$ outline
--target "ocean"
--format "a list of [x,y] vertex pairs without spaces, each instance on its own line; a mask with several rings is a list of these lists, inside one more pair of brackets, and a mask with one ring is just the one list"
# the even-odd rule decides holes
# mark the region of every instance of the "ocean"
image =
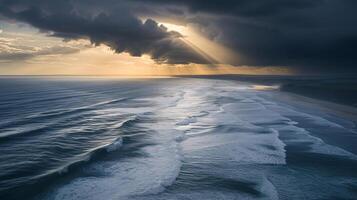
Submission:
[[277,87],[238,81],[197,78],[127,78],[109,77],[105,78],[83,77],[15,77],[0,77],[0,199],[80,200],[120,199],[148,200],[155,199],[294,199],[357,199],[357,131],[355,121],[322,109],[319,103],[311,102],[282,91]]

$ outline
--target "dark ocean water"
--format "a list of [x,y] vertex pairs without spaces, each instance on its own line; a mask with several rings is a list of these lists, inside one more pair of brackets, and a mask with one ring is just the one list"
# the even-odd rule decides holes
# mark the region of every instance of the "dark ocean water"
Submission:
[[305,96],[317,99],[324,100],[354,107],[357,107],[357,78],[356,74],[349,74],[337,75],[335,74],[333,75],[306,76],[300,75],[290,76],[274,75],[212,75],[192,75],[189,77],[196,78],[206,78],[225,80],[233,80],[245,82],[249,82],[253,84],[274,85],[279,85],[279,88],[281,91],[294,93]]
[[136,79],[72,77],[14,77],[10,78],[2,77],[0,81],[0,199],[166,199],[357,199],[357,132],[354,122],[325,112],[318,107],[310,103],[296,105],[293,98],[282,101],[287,94],[274,89],[236,81],[186,78]]

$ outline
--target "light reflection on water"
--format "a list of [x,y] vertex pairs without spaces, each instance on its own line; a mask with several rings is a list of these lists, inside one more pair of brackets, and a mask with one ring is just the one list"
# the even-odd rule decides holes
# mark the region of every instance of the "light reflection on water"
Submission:
[[[37,79],[8,79],[0,79],[0,84],[8,86],[1,87],[0,106],[0,195],[4,199],[21,199],[25,198],[48,199],[216,199],[312,199],[353,198],[354,194],[350,188],[356,188],[357,178],[355,149],[342,146],[355,143],[348,128],[340,125],[343,119],[325,118],[326,114],[319,111],[314,115],[272,99],[270,95],[285,95],[269,91],[280,89],[276,84],[272,86],[202,79],[153,79],[141,80],[129,79],[93,81],[87,78],[78,80],[64,78],[55,80]],[[336,133],[340,134],[339,140],[332,144],[321,139],[327,135],[333,138]]]

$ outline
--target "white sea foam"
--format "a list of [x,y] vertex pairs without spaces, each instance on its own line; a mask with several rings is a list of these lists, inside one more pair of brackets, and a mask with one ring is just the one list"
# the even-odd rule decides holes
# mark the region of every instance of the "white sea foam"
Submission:
[[[55,189],[53,193],[49,195],[50,199],[123,199],[140,198],[144,195],[161,193],[176,180],[179,175],[183,159],[194,167],[196,163],[205,162],[212,165],[224,163],[220,169],[222,174],[230,178],[230,172],[246,167],[257,167],[259,171],[265,166],[283,167],[286,163],[286,145],[294,143],[305,143],[310,144],[310,152],[353,157],[354,155],[338,147],[326,144],[322,139],[313,136],[306,129],[299,127],[298,122],[291,120],[292,116],[304,117],[317,125],[336,128],[342,128],[337,124],[321,117],[295,110],[285,105],[269,101],[262,97],[251,87],[244,85],[238,87],[234,84],[220,83],[204,81],[204,84],[191,84],[164,89],[166,94],[152,98],[142,98],[141,101],[152,103],[149,107],[139,108],[112,108],[117,112],[122,112],[134,114],[151,113],[143,117],[150,118],[149,122],[140,123],[140,129],[153,131],[146,135],[141,144],[146,144],[138,150],[140,156],[127,157],[114,161],[98,161],[86,167],[90,170],[106,176],[89,176],[76,178],[64,185]],[[253,198],[247,194],[240,194],[227,191],[223,193],[218,187],[213,190],[192,191],[188,188],[186,193],[173,197],[179,199],[181,197],[195,199],[201,198],[212,199],[252,199],[256,198],[267,199],[279,199],[278,193],[272,182],[264,175],[257,175],[249,170],[239,175],[250,174],[253,178],[253,182],[258,184],[253,187],[263,195]],[[122,138],[119,139],[104,148],[110,152],[122,147]],[[221,102],[216,98],[223,96],[238,100],[236,101],[226,100]],[[288,139],[280,139],[281,134],[290,134]],[[225,164],[232,164],[233,168],[229,170],[225,169]],[[155,194],[147,198],[156,199]],[[173,198],[170,193],[166,193],[169,197]]]
[[288,135],[289,134],[293,136],[291,139],[287,140],[288,142],[297,144],[300,143],[306,143],[311,144],[308,146],[312,149],[308,149],[307,151],[317,153],[331,155],[345,156],[349,157],[353,159],[357,159],[356,155],[341,148],[331,145],[327,144],[321,139],[317,137],[311,135],[306,129],[297,127],[293,125],[289,125],[291,126],[285,126],[275,127],[278,129],[282,131],[289,131]]
[[235,161],[239,164],[285,164],[285,155],[284,144],[280,141],[276,132],[272,132],[269,134],[256,134],[252,132],[242,132],[238,133],[225,133],[207,134],[185,140],[182,144],[185,152],[192,153],[202,156],[208,156],[217,159],[221,159]]
[[[345,128],[340,125],[318,116],[313,115],[294,110],[288,106],[275,104],[269,104],[263,103],[267,100],[260,98],[254,97],[255,101],[246,101],[250,103],[239,104],[235,104],[237,103],[227,105],[224,109],[231,111],[236,109],[237,115],[239,115],[239,119],[252,123],[256,124],[263,123],[267,125],[271,124],[276,126],[278,130],[286,130],[288,129],[293,130],[293,133],[299,133],[300,135],[299,140],[295,138],[295,142],[301,141],[302,142],[307,142],[311,143],[310,148],[311,146],[310,152],[334,155],[347,156],[351,158],[355,158],[355,155],[341,148],[331,145],[327,144],[321,139],[311,135],[307,130],[298,127],[298,122],[290,120],[288,116],[302,117],[309,120],[313,124],[325,127],[338,128]],[[265,106],[260,106],[258,102],[261,102]]]
[[264,194],[266,199],[273,200],[278,200],[279,198],[278,192],[277,191],[274,185],[265,177],[263,177],[263,180],[260,186],[260,192]]
[[122,146],[123,140],[120,136],[118,139],[111,144],[106,147],[106,151],[109,152],[110,152],[114,151],[118,149]]
[[198,120],[194,117],[190,117],[192,116],[188,117],[184,119],[177,123],[175,124],[178,125],[183,126],[188,125],[192,123],[198,122],[196,121]]
[[342,126],[336,123],[330,121],[319,116],[309,114],[294,110],[286,106],[273,105],[269,105],[268,108],[273,111],[280,113],[281,115],[288,116],[293,116],[300,117],[304,118],[317,125],[324,126],[332,127],[337,128],[343,128]]
[[[147,142],[155,144],[142,147],[140,150],[143,156],[126,158],[119,161],[98,161],[89,166],[88,170],[95,174],[105,174],[105,176],[80,177],[73,180],[70,183],[56,189],[54,193],[48,196],[49,199],[68,199],[72,200],[83,199],[121,199],[139,195],[155,194],[163,191],[168,186],[174,182],[180,171],[182,156],[180,144],[179,142],[183,140],[185,136],[182,132],[172,129],[174,124],[164,121],[158,121],[153,128],[151,123],[141,125],[143,129],[153,129],[157,133],[150,134]],[[106,151],[113,151],[122,146],[122,138],[118,138],[115,142],[106,147]],[[162,115],[166,120],[170,120],[165,115],[169,114],[166,109],[170,109],[170,107],[162,107],[154,112],[159,115]]]
[[181,157],[179,147],[175,141],[166,145],[144,147],[144,150],[148,156],[144,158],[133,158],[122,160],[119,162],[100,162],[93,164],[92,168],[100,171],[96,173],[107,174],[107,176],[101,177],[83,177],[77,178],[62,187],[58,188],[49,198],[58,199],[116,199],[135,195],[154,194],[162,191],[175,180],[179,172],[181,164]]

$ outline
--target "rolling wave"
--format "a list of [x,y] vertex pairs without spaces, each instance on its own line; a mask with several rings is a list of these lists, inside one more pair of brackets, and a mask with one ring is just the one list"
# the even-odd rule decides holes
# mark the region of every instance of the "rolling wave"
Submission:
[[[1,106],[8,115],[0,117],[0,199],[136,199],[140,200],[155,199],[309,199],[354,198],[354,193],[349,189],[356,186],[356,149],[353,144],[356,140],[351,130],[352,122],[331,116],[311,104],[297,107],[290,101],[280,101],[280,95],[288,95],[262,87],[256,87],[250,84],[225,81],[198,79],[147,80],[135,82],[125,81],[102,81],[95,83],[87,80],[68,83],[59,81],[45,86],[37,81],[30,79],[23,83],[17,83],[15,91],[6,88],[7,95],[0,97]],[[28,92],[20,87],[33,89]]]

